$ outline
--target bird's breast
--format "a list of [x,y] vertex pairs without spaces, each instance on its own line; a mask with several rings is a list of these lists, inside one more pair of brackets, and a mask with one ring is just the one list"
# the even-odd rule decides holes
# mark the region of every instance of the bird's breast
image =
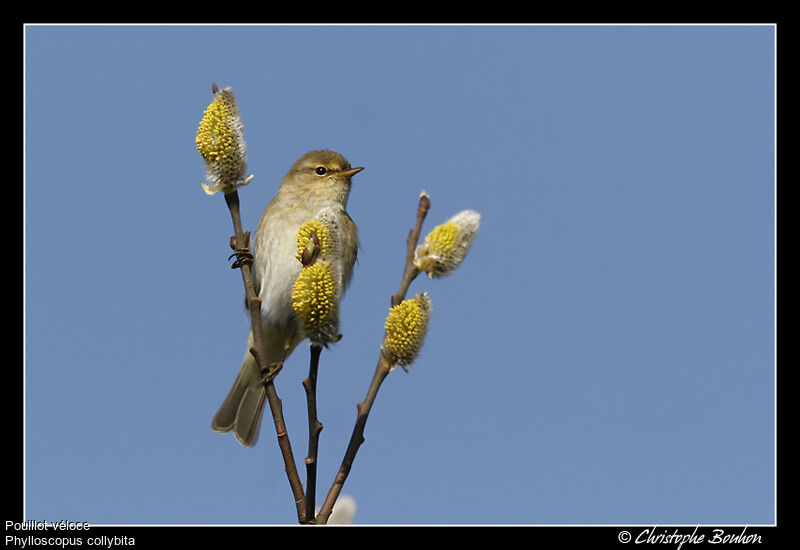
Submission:
[[[296,208],[280,209],[271,204],[262,218],[257,231],[254,268],[257,272],[260,288],[255,289],[262,301],[262,322],[283,325],[296,322],[292,306],[293,287],[302,268],[302,264],[297,258],[297,236],[299,228],[316,216],[317,211],[306,208]],[[356,237],[349,235],[352,222],[343,212],[337,212],[336,223],[338,230],[349,234],[338,236],[343,262],[342,268],[343,272],[344,286],[349,282],[355,257]]]

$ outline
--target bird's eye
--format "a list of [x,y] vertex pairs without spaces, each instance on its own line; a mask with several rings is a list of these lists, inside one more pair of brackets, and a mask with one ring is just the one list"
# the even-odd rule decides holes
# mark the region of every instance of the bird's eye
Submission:
[[325,167],[323,166],[319,166],[315,169],[315,173],[320,176],[321,176],[325,175],[327,171]]

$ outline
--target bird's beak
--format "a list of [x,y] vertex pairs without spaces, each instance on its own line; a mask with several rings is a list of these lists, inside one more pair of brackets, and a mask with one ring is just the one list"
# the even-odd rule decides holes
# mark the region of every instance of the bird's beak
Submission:
[[340,172],[340,174],[346,177],[351,177],[364,169],[364,167],[357,167],[351,169]]

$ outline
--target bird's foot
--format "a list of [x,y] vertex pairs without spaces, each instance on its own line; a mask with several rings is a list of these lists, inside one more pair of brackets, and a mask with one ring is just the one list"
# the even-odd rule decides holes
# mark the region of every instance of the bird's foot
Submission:
[[277,375],[283,367],[282,361],[277,363],[273,363],[263,368],[258,368],[262,379],[262,383],[267,383],[273,380]]
[[235,257],[236,259],[230,268],[234,269],[239,268],[246,264],[252,263],[254,257],[253,256],[249,249],[250,243],[250,231],[245,231],[244,238],[245,241],[244,246],[240,247],[237,242],[236,236],[231,236],[229,243],[231,248],[234,252],[228,258],[228,260]]
[[235,249],[234,253],[229,256],[228,260],[235,257],[236,258],[231,266],[231,269],[236,269],[241,267],[246,264],[252,264],[254,257],[250,250],[246,248],[242,249]]

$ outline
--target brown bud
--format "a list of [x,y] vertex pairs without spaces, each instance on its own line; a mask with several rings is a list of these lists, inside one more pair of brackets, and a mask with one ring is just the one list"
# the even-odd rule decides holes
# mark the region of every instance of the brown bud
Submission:
[[[314,262],[319,255],[321,250],[320,240],[316,232],[311,229],[310,234],[311,240],[301,254],[301,262],[304,267],[306,267],[314,263]],[[313,249],[311,246],[311,242],[313,242]]]
[[307,246],[303,251],[301,255],[301,262],[304,267],[306,267],[310,265],[312,261],[312,257],[313,253]]
[[426,214],[430,207],[430,200],[427,194],[423,192],[420,197],[419,202],[419,211]]
[[[235,235],[231,235],[229,243],[231,249],[236,250],[239,248],[238,246],[237,240]],[[250,232],[249,230],[244,233],[244,238],[245,244],[243,248],[250,248]]]

